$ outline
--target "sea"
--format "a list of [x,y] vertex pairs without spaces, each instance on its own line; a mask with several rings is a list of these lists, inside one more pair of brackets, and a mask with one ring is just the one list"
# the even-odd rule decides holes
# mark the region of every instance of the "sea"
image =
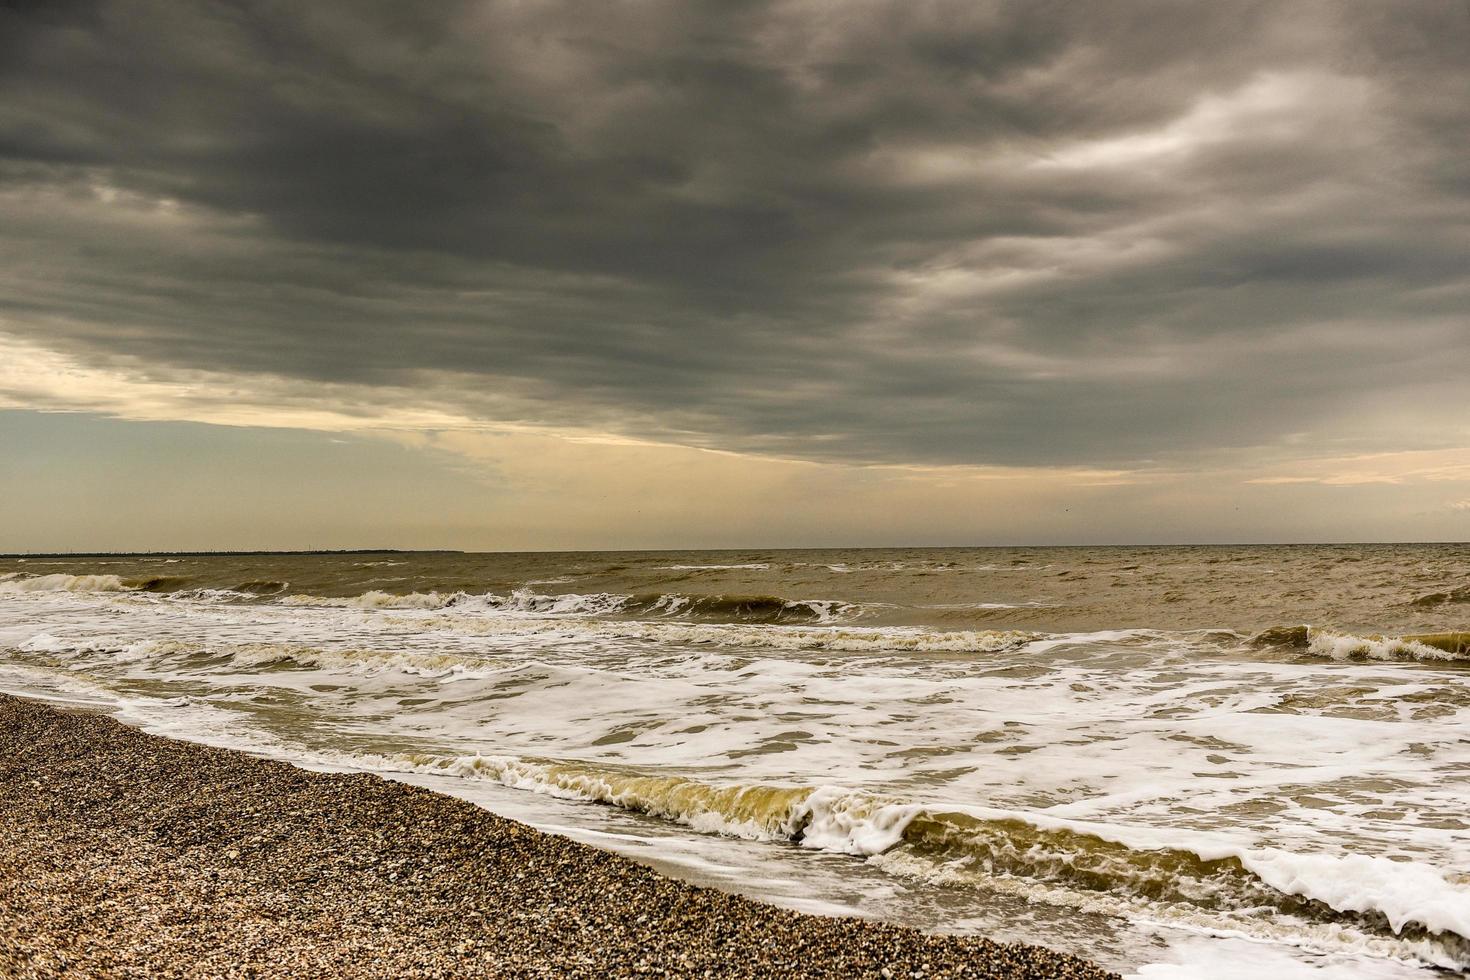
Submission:
[[536,826],[626,854],[676,876],[816,913],[852,915],[1076,951],[1134,978],[1426,977],[1470,970],[1470,544],[900,549],[493,554],[399,552],[0,557],[0,691],[102,709],[148,732],[237,749],[327,771],[364,771],[429,786]]

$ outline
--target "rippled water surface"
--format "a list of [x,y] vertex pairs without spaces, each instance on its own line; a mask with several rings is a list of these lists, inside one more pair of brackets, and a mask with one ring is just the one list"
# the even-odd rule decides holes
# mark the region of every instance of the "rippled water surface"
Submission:
[[699,878],[794,904],[1060,945],[1157,978],[1227,961],[1248,972],[1388,977],[1470,966],[1470,545],[995,549],[476,555],[414,553],[0,559],[0,686],[15,692],[103,704],[150,730],[263,752],[311,765],[367,769],[419,781]]

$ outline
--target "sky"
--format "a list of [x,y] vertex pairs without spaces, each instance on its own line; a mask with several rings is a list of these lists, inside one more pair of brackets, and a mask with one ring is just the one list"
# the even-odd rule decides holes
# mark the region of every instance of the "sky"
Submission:
[[721,2],[4,2],[0,15],[0,550],[395,547],[527,549],[1470,539],[1470,2],[1181,2],[1177,0]]

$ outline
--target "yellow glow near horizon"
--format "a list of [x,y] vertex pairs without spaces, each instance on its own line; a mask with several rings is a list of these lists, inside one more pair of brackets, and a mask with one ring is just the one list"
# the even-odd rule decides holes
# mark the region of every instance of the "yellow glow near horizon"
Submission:
[[[1136,467],[862,464],[792,459],[646,440],[611,432],[479,419],[427,402],[415,392],[200,372],[165,374],[122,363],[100,366],[0,336],[0,409],[114,418],[135,425],[193,423],[249,431],[301,432],[325,445],[350,438],[359,457],[350,472],[324,456],[305,487],[297,487],[300,446],[279,451],[256,439],[238,451],[252,482],[242,487],[214,472],[224,463],[194,460],[187,448],[162,448],[135,473],[108,476],[91,491],[107,500],[58,506],[63,490],[29,483],[13,488],[0,532],[0,550],[90,546],[87,536],[114,519],[115,495],[130,497],[124,547],[300,546],[392,545],[500,549],[1138,541],[1375,539],[1413,537],[1454,539],[1470,511],[1470,448],[1307,457],[1300,445],[1182,465]],[[165,473],[171,494],[117,490],[135,480],[140,488]],[[281,500],[289,500],[295,523],[280,524]],[[284,538],[257,536],[274,520]],[[325,529],[308,542],[294,540],[308,527]],[[188,513],[178,501],[205,501]],[[90,524],[76,519],[83,510],[95,511]],[[239,440],[221,436],[222,453]]]

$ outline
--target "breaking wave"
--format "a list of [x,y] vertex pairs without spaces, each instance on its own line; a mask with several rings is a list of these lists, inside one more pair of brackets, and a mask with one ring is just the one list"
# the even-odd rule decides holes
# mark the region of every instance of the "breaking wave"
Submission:
[[1302,625],[1267,629],[1252,638],[1252,645],[1261,648],[1281,648],[1300,652],[1307,655],[1343,661],[1359,660],[1457,662],[1470,663],[1470,632],[1452,632],[1411,634],[1398,637],[1360,636]]
[[18,646],[20,650],[66,656],[103,654],[115,661],[166,661],[186,662],[192,658],[227,659],[238,668],[254,671],[313,668],[370,674],[386,670],[437,677],[473,670],[505,670],[507,661],[461,654],[382,650],[360,648],[324,649],[305,644],[268,642],[208,643],[171,639],[128,641],[111,638],[66,639],[43,631]]
[[377,767],[487,780],[542,794],[609,805],[683,824],[698,831],[748,839],[792,842],[805,847],[863,857],[887,871],[939,883],[1011,890],[1037,901],[1115,914],[1141,912],[1176,924],[1248,934],[1325,948],[1350,948],[1417,959],[1446,968],[1470,967],[1470,889],[1453,883],[1429,867],[1360,855],[1301,854],[1277,849],[1249,849],[1202,833],[1116,827],[993,808],[918,803],[836,786],[720,785],[685,778],[503,756],[439,757],[408,754],[372,760]]
[[400,594],[372,591],[354,597],[288,596],[279,600],[286,605],[353,607],[371,609],[401,609],[475,611],[530,614],[546,616],[650,616],[766,623],[801,622],[833,622],[861,614],[859,606],[834,600],[806,600],[767,595],[612,594],[544,594],[517,589],[507,595],[433,592]]
[[290,583],[273,580],[255,580],[243,582],[231,588],[207,588],[194,586],[192,579],[182,576],[154,576],[139,578],[125,578],[115,574],[82,574],[52,573],[39,575],[12,572],[0,575],[0,593],[48,592],[97,593],[128,593],[189,600],[218,601],[230,599],[245,600],[280,594]]
[[8,573],[0,578],[0,592],[12,593],[31,592],[121,592],[130,588],[119,576],[110,574],[87,574],[77,575],[62,573],[55,573],[39,575],[28,575],[24,573]]
[[859,615],[861,607],[834,600],[795,600],[769,595],[645,595],[631,597],[623,611],[671,616],[681,615],[693,617],[774,623],[788,621],[830,622]]
[[232,591],[245,594],[261,596],[270,595],[276,595],[284,591],[289,586],[289,582],[274,580],[253,580],[237,584]]
[[296,595],[286,596],[279,600],[282,604],[296,606],[347,607],[369,609],[442,609],[465,597],[464,593],[441,594],[436,592],[422,593],[396,594],[373,590],[357,596],[347,597],[327,597],[311,595]]

